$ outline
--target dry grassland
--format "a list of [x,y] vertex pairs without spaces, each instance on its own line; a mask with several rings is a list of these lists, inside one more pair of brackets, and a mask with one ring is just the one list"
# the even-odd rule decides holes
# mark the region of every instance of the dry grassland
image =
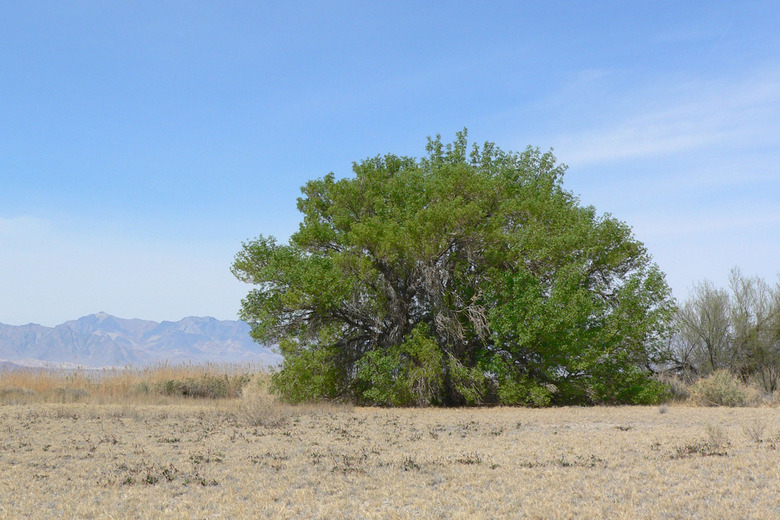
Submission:
[[31,402],[0,405],[0,518],[226,518],[532,518],[536,519],[593,518],[724,518],[780,519],[780,411],[775,408],[618,407],[540,409],[497,408],[473,409],[384,409],[329,406],[297,408],[278,404],[252,384],[240,399],[210,400],[164,399],[107,403],[106,399],[73,403]]

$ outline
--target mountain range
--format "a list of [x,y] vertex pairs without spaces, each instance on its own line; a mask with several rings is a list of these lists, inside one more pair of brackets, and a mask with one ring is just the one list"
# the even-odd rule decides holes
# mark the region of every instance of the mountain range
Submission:
[[220,320],[210,317],[188,317],[176,322],[167,321],[159,322],[136,319],[123,319],[101,312],[50,327],[33,324],[18,326],[0,324],[0,365],[38,367],[90,368],[146,365],[166,362],[175,363],[252,363],[269,366],[279,364],[282,358],[271,348],[255,343],[249,335],[250,326],[242,321]]

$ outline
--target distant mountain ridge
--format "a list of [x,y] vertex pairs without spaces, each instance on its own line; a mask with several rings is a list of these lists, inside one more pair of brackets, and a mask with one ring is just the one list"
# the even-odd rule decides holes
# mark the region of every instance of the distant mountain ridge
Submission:
[[151,364],[165,362],[177,363],[190,362],[237,363],[248,362],[266,365],[276,365],[282,360],[271,348],[256,344],[249,335],[250,326],[242,321],[220,320],[210,317],[187,317],[175,322],[165,321],[159,322],[136,319],[123,319],[101,312],[50,327],[33,324],[15,326],[0,324],[0,361],[26,366],[77,367],[106,367]]

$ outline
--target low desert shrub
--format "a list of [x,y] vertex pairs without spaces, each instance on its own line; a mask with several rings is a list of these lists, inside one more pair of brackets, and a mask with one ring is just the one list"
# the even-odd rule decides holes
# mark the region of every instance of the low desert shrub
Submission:
[[206,373],[198,378],[191,377],[180,379],[170,379],[157,382],[154,387],[155,392],[167,396],[216,399],[225,398],[238,398],[241,394],[242,388],[249,380],[249,376],[245,374],[233,375],[215,375]]
[[657,376],[658,381],[659,381],[665,385],[668,391],[668,401],[683,402],[687,401],[691,398],[690,387],[690,382],[683,379],[683,377],[673,374],[661,374]]
[[82,388],[56,388],[54,391],[55,398],[57,402],[66,403],[73,403],[82,401],[88,397],[89,395],[88,391]]
[[707,377],[699,380],[690,387],[690,393],[692,401],[702,406],[748,406],[757,404],[761,401],[758,391],[747,386],[727,370],[717,370]]
[[36,394],[33,390],[26,388],[10,387],[8,388],[0,388],[0,403],[7,404],[27,404],[33,402]]

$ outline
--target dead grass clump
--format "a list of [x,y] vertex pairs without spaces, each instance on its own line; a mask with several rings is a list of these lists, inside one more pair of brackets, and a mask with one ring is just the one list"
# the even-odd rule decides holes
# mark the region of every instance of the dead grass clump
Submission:
[[290,415],[291,406],[283,404],[274,398],[268,391],[268,377],[264,374],[251,378],[242,388],[240,403],[237,409],[236,418],[239,422],[251,426],[260,426],[271,427],[280,426],[286,422]]
[[237,422],[251,426],[278,427],[286,424],[290,421],[304,415],[327,415],[348,413],[354,411],[354,406],[350,403],[343,403],[323,400],[323,401],[293,404],[283,402],[270,393],[270,373],[262,372],[253,375],[243,387],[241,393],[234,416]]
[[674,459],[680,459],[695,456],[702,456],[706,457],[713,456],[723,457],[728,456],[727,449],[730,443],[727,433],[723,427],[711,424],[707,424],[705,430],[706,438],[677,447],[672,457]]
[[722,426],[710,424],[707,424],[705,429],[707,436],[708,440],[708,444],[717,448],[724,448],[729,445],[729,439],[727,434],[725,430]]
[[708,457],[713,456],[724,457],[728,455],[727,451],[721,447],[715,446],[705,441],[702,440],[676,447],[671,459],[682,459],[695,456],[699,456]]
[[764,400],[765,404],[771,407],[780,407],[780,390],[777,390],[766,396]]
[[756,444],[761,444],[764,439],[764,434],[766,427],[766,423],[763,421],[756,418],[753,420],[744,424],[743,425],[743,430],[745,434],[750,440]]

